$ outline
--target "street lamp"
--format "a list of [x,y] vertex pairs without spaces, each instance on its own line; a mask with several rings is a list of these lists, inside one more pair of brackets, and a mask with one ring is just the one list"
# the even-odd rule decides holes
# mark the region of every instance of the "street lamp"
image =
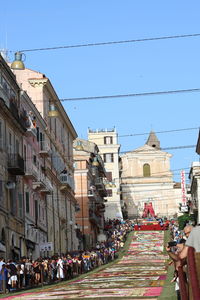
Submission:
[[[25,68],[24,62],[25,58],[25,54],[21,52],[20,53],[19,51],[15,53],[15,59],[12,63],[11,65],[11,69],[16,70],[24,70]],[[23,61],[23,57],[24,55],[24,59]]]
[[59,115],[59,113],[55,104],[51,103],[50,102],[48,116],[51,117],[58,117]]

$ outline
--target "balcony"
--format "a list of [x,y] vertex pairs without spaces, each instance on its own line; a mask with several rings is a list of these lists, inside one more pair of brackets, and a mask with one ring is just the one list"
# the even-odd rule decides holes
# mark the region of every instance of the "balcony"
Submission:
[[103,213],[105,212],[105,204],[102,203],[102,204],[97,205],[96,208],[98,212],[102,214]]
[[60,180],[62,185],[60,189],[61,191],[65,191],[70,188],[70,189],[74,190],[74,181],[73,177],[69,176],[71,175],[65,174],[61,174],[60,176]]
[[45,184],[41,178],[38,178],[37,180],[32,183],[33,189],[39,191],[40,191],[46,187]]
[[10,99],[10,110],[17,121],[18,119],[19,121],[19,112],[17,104],[15,98],[14,100]]
[[37,180],[39,176],[38,170],[35,165],[31,165],[33,166],[26,166],[25,169],[25,173],[24,177],[27,179],[31,179],[37,181]]
[[51,153],[51,151],[49,143],[46,141],[40,141],[40,148],[39,153],[41,157],[49,157]]
[[89,189],[88,192],[88,197],[91,198],[95,198],[96,197],[96,193],[94,189]]
[[25,175],[24,159],[18,154],[14,153],[16,154],[8,154],[8,172],[13,175]]
[[102,197],[106,197],[107,195],[107,191],[104,183],[103,178],[99,177],[100,178],[96,178],[95,181],[95,186],[96,186],[99,193]]
[[89,217],[90,221],[94,223],[98,226],[102,225],[101,224],[101,218],[95,214],[91,209],[89,212]]
[[42,179],[42,183],[44,184],[44,188],[43,186],[40,191],[42,193],[49,194],[53,191],[53,187],[49,179],[47,177]]
[[36,128],[32,127],[34,128],[31,127],[29,128],[27,128],[26,133],[25,133],[27,137],[36,137],[37,136],[37,132]]
[[105,188],[103,180],[103,178],[99,177],[95,179],[95,185],[98,189],[102,189]]

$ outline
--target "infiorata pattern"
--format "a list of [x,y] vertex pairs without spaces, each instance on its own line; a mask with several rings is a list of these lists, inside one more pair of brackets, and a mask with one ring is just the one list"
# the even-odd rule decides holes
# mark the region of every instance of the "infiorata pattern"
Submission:
[[25,293],[18,296],[10,296],[4,299],[24,300],[49,299],[116,299],[141,299],[156,300],[162,291],[167,272],[166,265],[167,256],[163,255],[163,248],[164,232],[158,231],[151,232],[143,231],[138,231],[134,233],[133,239],[125,256],[121,260],[97,273],[89,274],[82,279],[76,280],[61,286],[58,285],[35,293]]

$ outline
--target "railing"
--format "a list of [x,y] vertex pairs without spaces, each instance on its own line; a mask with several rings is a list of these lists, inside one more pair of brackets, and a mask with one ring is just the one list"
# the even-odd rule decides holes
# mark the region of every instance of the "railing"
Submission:
[[51,192],[53,191],[53,187],[49,179],[46,177],[44,180],[45,185],[47,190]]
[[100,225],[101,222],[101,218],[96,215],[93,211],[89,211],[89,216],[90,220],[94,222],[98,225]]
[[104,186],[103,178],[99,177],[100,178],[96,178],[95,181],[95,185],[100,186]]
[[51,148],[50,150],[50,144],[46,141],[40,141],[40,150],[39,151],[41,155],[50,155],[50,152]]
[[3,145],[4,147],[3,142],[3,137],[0,137],[0,150],[3,150]]
[[25,173],[24,174],[25,169],[24,164],[24,160],[20,155],[15,153],[16,154],[8,154],[8,170],[11,174],[16,175],[24,175]]
[[200,299],[200,257],[200,253],[195,253],[195,249],[193,247],[189,247],[188,250],[187,261],[188,269],[188,273],[189,291],[189,299],[198,300]]
[[10,110],[15,118],[18,120],[19,120],[19,111],[17,106],[15,102],[14,101],[10,101]]
[[37,132],[36,128],[32,127],[32,129],[30,126],[28,129],[27,127],[26,135],[29,136],[35,136],[36,137],[37,136]]
[[0,98],[2,98],[5,102],[8,107],[9,104],[9,91],[4,88],[3,87],[0,83]]
[[61,174],[60,176],[60,180],[62,184],[66,184],[70,186],[70,188],[74,189],[74,180],[70,175],[66,174]]
[[180,266],[179,265],[178,270],[179,286],[180,290],[181,300],[188,300],[188,292],[187,281],[185,271],[184,273],[183,268],[184,267]]
[[37,180],[39,176],[39,174],[38,170],[35,165],[29,166],[30,165],[26,165],[25,168],[25,176],[29,177],[33,177],[32,178]]

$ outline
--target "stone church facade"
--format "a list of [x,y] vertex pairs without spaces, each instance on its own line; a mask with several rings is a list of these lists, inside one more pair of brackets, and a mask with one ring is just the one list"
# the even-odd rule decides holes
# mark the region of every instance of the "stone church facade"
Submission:
[[173,175],[170,169],[170,159],[172,155],[161,150],[160,146],[160,142],[154,132],[152,130],[145,145],[130,152],[125,153],[121,156],[122,162],[121,185],[121,197],[124,202],[126,209],[126,213],[130,219],[132,218],[141,217],[144,213],[145,207],[153,207],[156,216],[161,217],[174,217],[178,212],[179,208],[179,204],[181,201],[181,189],[179,185],[173,181]]

